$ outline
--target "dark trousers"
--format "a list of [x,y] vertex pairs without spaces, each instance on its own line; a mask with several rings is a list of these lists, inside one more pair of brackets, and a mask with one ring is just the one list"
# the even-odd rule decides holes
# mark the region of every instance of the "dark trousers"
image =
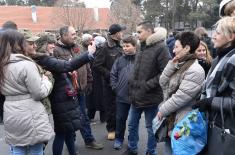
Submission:
[[116,108],[115,97],[114,93],[111,88],[109,84],[106,83],[105,82],[103,91],[105,108],[106,118],[106,128],[108,132],[112,132],[115,131],[116,127]]
[[116,128],[115,135],[116,139],[122,142],[123,142],[126,128],[126,120],[127,120],[130,107],[130,104],[121,102],[117,102],[116,107]]
[[62,153],[64,142],[65,142],[69,152],[69,155],[76,155],[75,147],[74,138],[75,133],[73,132],[69,132],[67,133],[56,133],[53,144],[53,155],[62,155]]
[[[95,93],[98,94],[94,91],[101,91],[99,90],[95,90],[93,89],[92,93],[88,95],[86,95],[86,100],[87,110],[87,114],[90,120],[95,118],[96,111],[99,111],[99,115],[100,119],[101,122],[105,122],[106,121],[105,116],[105,111],[104,106],[102,102],[103,94],[103,92],[100,93],[101,96],[96,95],[96,96],[94,95]],[[102,89],[101,90],[102,92]]]
[[[88,116],[90,120],[95,118],[95,115],[97,110],[95,109],[89,109],[87,110]],[[105,110],[104,109],[100,109],[99,112],[100,121],[103,122],[105,122],[106,118],[105,120]]]

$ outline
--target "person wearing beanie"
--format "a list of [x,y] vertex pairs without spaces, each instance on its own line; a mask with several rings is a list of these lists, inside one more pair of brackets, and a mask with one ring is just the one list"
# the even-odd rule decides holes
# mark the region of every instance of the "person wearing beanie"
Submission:
[[54,54],[53,53],[54,48],[55,49],[56,38],[54,34],[47,32],[45,33],[43,33],[39,34],[39,38],[36,42],[37,47],[36,51],[40,53],[45,53],[45,52],[49,54],[50,55]]

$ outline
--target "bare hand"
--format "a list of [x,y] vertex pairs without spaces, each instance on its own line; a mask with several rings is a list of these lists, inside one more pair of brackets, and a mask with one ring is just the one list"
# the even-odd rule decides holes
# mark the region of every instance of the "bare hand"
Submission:
[[95,53],[96,49],[95,43],[96,42],[92,41],[92,44],[88,46],[88,53],[92,55]]
[[43,74],[48,77],[53,75],[52,74],[52,73],[48,71],[47,71]]
[[157,114],[158,119],[161,120],[162,120],[163,117],[161,113],[159,111]]
[[42,77],[43,80],[49,80],[47,76],[43,74]]
[[176,55],[172,60],[172,61],[174,64],[178,63],[179,59]]

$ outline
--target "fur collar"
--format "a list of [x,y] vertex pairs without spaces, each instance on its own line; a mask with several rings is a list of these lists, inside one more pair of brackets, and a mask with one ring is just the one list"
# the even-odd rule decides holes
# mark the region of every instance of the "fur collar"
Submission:
[[146,45],[149,46],[161,41],[165,41],[166,39],[167,33],[165,31],[159,30],[158,31],[149,36],[146,41]]
[[56,46],[62,47],[63,48],[70,49],[74,47],[76,45],[70,45],[64,44],[60,39],[56,44]]

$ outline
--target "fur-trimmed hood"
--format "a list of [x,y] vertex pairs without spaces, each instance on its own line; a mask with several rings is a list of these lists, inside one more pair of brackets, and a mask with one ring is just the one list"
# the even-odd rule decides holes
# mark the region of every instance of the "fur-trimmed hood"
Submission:
[[156,30],[155,28],[155,33],[154,33],[148,37],[146,41],[146,45],[149,46],[161,41],[165,41],[167,36],[167,31],[163,28],[157,28]]
[[109,47],[111,47],[111,48],[116,46],[120,46],[120,42],[113,40],[109,34],[107,34],[106,39],[107,37],[107,42]]

